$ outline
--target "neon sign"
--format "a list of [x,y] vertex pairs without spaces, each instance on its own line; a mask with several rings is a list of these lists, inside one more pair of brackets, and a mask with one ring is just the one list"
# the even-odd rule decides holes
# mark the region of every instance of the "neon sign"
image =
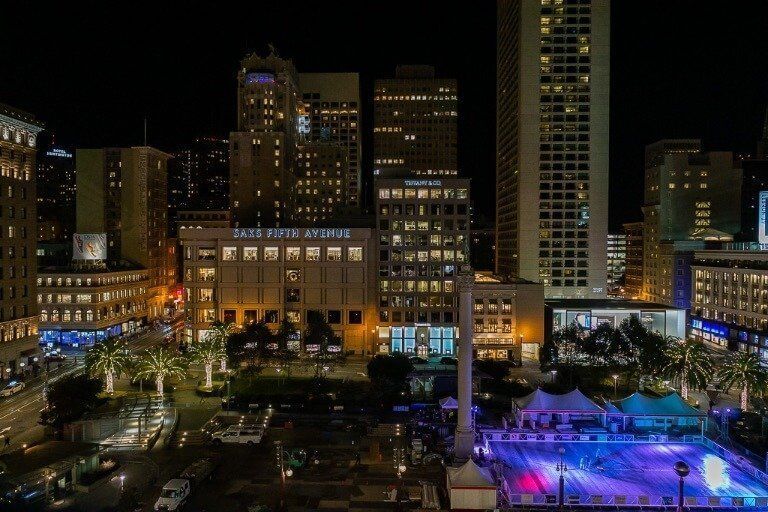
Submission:
[[233,228],[233,238],[238,239],[297,239],[301,238],[308,239],[347,239],[351,238],[351,228],[308,228],[304,229],[294,228]]

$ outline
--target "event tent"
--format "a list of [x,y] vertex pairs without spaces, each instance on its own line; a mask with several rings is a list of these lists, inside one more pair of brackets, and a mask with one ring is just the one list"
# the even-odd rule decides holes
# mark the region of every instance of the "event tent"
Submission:
[[447,483],[451,510],[497,509],[497,486],[489,469],[480,467],[470,458],[466,463],[459,467],[446,467]]
[[458,409],[458,404],[457,400],[452,397],[448,396],[439,400],[439,404],[442,409]]
[[553,420],[558,420],[561,428],[567,427],[571,419],[582,419],[586,418],[595,419],[604,425],[606,411],[583,394],[578,388],[570,392],[560,395],[548,393],[539,388],[530,394],[515,401],[515,410],[518,424],[522,425],[527,418],[534,429],[537,421],[544,425],[548,425]]
[[699,410],[686,403],[675,391],[663,397],[652,397],[636,392],[621,400],[606,403],[609,418],[620,417],[625,428],[630,425],[636,428],[662,428],[666,429],[671,426],[683,427],[696,426],[705,429],[707,416],[705,412]]

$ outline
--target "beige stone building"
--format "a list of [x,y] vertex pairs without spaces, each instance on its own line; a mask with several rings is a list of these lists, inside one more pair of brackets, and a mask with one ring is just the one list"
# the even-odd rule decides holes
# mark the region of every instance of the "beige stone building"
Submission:
[[608,0],[594,0],[576,3],[557,0],[499,0],[497,21],[497,165],[496,274],[523,278],[544,284],[546,296],[552,298],[603,298],[606,293],[606,243],[608,223],[610,25],[610,5]]
[[39,322],[40,342],[51,345],[86,346],[110,337],[128,334],[145,325],[149,314],[148,303],[150,280],[149,270],[140,268],[126,269],[97,269],[54,268],[41,270],[37,277],[37,301],[40,313]]
[[473,288],[473,342],[475,355],[479,358],[520,361],[522,359],[538,360],[540,346],[544,340],[544,292],[542,284],[523,280],[503,279],[488,273],[476,273]]
[[149,273],[147,304],[150,320],[165,315],[168,297],[168,282],[176,270],[169,268],[168,247],[167,161],[171,156],[150,146],[125,148],[78,149],[76,153],[77,183],[77,233],[107,233],[107,260],[111,262],[127,261],[147,269]]
[[215,321],[241,325],[263,320],[275,331],[285,317],[297,326],[296,348],[303,348],[302,336],[307,324],[307,315],[319,311],[342,339],[343,350],[369,354],[375,330],[375,266],[370,263],[376,251],[372,230],[359,228],[223,228],[195,229],[181,228],[179,232],[184,264],[183,276],[187,319],[185,335],[190,342],[199,341]]
[[374,131],[373,135],[374,169],[397,168],[407,169],[418,175],[454,176],[458,173],[457,152],[457,122],[458,96],[456,79],[436,78],[434,68],[427,66],[400,66],[396,69],[395,78],[376,80],[374,88]]
[[36,250],[37,229],[36,220],[36,180],[35,163],[37,136],[42,129],[42,124],[29,114],[0,103],[0,378],[5,378],[34,363],[38,353],[37,336],[37,306],[35,302]]

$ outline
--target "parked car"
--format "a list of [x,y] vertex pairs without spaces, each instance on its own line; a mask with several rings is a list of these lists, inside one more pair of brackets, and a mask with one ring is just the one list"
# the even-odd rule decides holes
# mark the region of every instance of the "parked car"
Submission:
[[0,396],[6,397],[11,396],[21,391],[25,388],[25,383],[20,381],[10,381],[0,392]]
[[216,432],[212,434],[212,443],[215,445],[220,445],[224,443],[252,444],[256,444],[260,443],[264,433],[262,430],[239,428],[237,429],[227,430]]
[[162,488],[160,496],[154,506],[154,510],[159,511],[175,511],[181,509],[186,502],[191,492],[191,482],[186,479],[171,479]]

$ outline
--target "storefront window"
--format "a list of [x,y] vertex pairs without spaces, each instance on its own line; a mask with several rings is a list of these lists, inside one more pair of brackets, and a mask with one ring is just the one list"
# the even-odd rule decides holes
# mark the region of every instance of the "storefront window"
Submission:
[[348,247],[348,261],[362,261],[363,251],[362,247]]
[[306,249],[306,261],[319,261],[320,259],[320,248],[318,247],[309,247],[307,248]]
[[341,261],[341,248],[339,247],[328,247],[327,250],[327,261]]
[[243,261],[258,261],[258,247],[243,247]]
[[237,261],[237,247],[224,247],[222,250],[222,259],[225,261]]
[[278,261],[279,258],[278,249],[277,247],[266,247],[264,250],[264,261]]

